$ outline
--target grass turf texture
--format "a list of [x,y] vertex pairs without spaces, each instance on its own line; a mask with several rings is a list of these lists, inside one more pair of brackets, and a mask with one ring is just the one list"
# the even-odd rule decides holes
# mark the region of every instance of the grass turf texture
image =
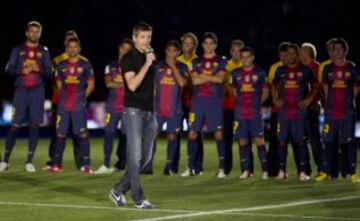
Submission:
[[[39,171],[48,159],[48,139],[42,139],[39,143],[34,163],[38,171],[33,174],[24,173],[24,165],[27,149],[27,140],[18,140],[10,160],[10,170],[0,174],[0,220],[12,221],[67,220],[85,221],[100,220],[132,220],[165,217],[177,220],[284,220],[360,220],[360,184],[350,184],[341,179],[317,183],[312,180],[308,182],[300,182],[295,174],[292,152],[289,147],[289,178],[284,181],[277,181],[272,178],[268,180],[261,180],[259,163],[255,150],[255,176],[247,180],[239,180],[239,163],[237,145],[233,145],[234,165],[231,173],[226,179],[217,179],[215,175],[218,166],[216,147],[216,143],[210,139],[205,142],[204,175],[200,176],[184,178],[179,175],[171,177],[162,175],[166,152],[166,142],[163,138],[158,141],[158,147],[155,158],[154,175],[142,175],[141,180],[146,197],[157,206],[157,210],[147,211],[134,209],[130,194],[125,194],[128,202],[126,207],[118,210],[108,198],[109,191],[122,176],[124,172],[119,172],[109,175],[85,175],[75,170],[71,142],[69,138],[64,158],[64,172],[60,174],[51,174]],[[91,153],[93,170],[101,165],[103,156],[102,139],[91,139]],[[275,208],[253,209],[259,206],[277,205],[302,201],[308,202],[315,200],[308,204]],[[186,141],[182,140],[180,172],[186,167]],[[336,199],[349,196],[355,197],[347,200]],[[209,214],[193,215],[199,212],[210,212]],[[4,141],[2,139],[0,143],[3,152]],[[316,201],[330,198],[329,202]],[[247,212],[244,208],[250,208]]]

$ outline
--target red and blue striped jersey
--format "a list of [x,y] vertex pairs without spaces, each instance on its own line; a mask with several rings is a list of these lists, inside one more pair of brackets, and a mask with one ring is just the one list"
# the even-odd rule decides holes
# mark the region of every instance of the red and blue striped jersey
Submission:
[[62,82],[62,87],[60,91],[60,95],[58,103],[58,109],[61,111],[78,111],[84,108],[86,101],[85,92],[88,80],[95,78],[93,74],[92,66],[89,61],[80,60],[76,63],[72,63],[68,60],[60,63],[56,70],[56,80]]
[[[160,61],[156,64],[155,75],[155,86],[154,109],[157,116],[164,117],[171,117],[177,114],[182,114],[181,89],[177,82],[174,74],[172,70],[165,61]],[[187,77],[187,66],[181,62],[177,62],[176,66],[179,70],[181,75],[185,78]]]
[[[15,87],[33,88],[37,86],[44,85],[43,77],[51,77],[51,60],[49,52],[47,48],[41,45],[35,47],[31,47],[25,44],[19,46],[12,49],[11,55],[6,67],[6,71],[11,74],[16,76],[15,83]],[[32,64],[37,64],[40,68],[39,72],[33,71],[25,75],[23,72],[23,68]]]

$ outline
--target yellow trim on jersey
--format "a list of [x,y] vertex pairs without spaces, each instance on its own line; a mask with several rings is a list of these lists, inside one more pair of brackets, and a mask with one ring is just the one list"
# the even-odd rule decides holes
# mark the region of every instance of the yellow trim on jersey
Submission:
[[[63,53],[55,57],[52,61],[53,66],[52,67],[53,72],[55,72],[55,70],[58,65],[59,64],[64,61],[68,59],[69,59],[69,55],[65,52],[63,52]],[[89,60],[85,57],[81,55],[79,55],[79,58],[84,61],[88,61]]]
[[321,84],[323,77],[323,73],[325,66],[329,65],[329,63],[330,65],[332,61],[330,59],[325,61],[321,63],[320,63],[318,71],[318,79]]
[[198,57],[196,54],[192,54],[194,55],[188,60],[186,60],[183,54],[179,56],[178,55],[177,60],[185,64],[189,70],[190,72],[192,69],[192,61]]
[[237,68],[239,68],[243,66],[242,62],[241,62],[238,64],[235,63],[233,59],[229,59],[227,62],[225,69],[228,71],[226,72],[231,72]]
[[275,77],[275,74],[278,68],[284,65],[285,64],[281,61],[279,61],[271,65],[268,75],[268,79],[270,84],[271,84]]

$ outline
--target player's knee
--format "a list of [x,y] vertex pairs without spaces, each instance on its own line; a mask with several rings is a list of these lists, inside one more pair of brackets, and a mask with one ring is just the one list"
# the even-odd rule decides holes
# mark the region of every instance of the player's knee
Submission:
[[255,138],[255,142],[257,146],[261,146],[266,144],[265,143],[264,138],[260,137],[259,138]]
[[189,131],[188,138],[190,140],[196,140],[197,138],[197,132],[193,131]]
[[10,130],[15,132],[16,131],[20,130],[20,127],[22,126],[15,124],[11,125],[11,126]]
[[170,133],[167,135],[167,139],[171,141],[175,140],[176,138],[176,134],[174,133]]
[[239,142],[240,146],[244,146],[248,144],[248,140],[246,139],[240,139]]
[[282,147],[286,146],[286,142],[280,141],[279,143],[280,147]]
[[84,132],[82,132],[77,136],[81,139],[87,139],[88,138],[88,134],[85,130]]
[[216,131],[214,135],[215,139],[215,140],[219,141],[223,139],[223,132],[221,130],[217,130],[219,131]]
[[66,135],[61,133],[57,133],[57,138],[60,139],[65,139]]

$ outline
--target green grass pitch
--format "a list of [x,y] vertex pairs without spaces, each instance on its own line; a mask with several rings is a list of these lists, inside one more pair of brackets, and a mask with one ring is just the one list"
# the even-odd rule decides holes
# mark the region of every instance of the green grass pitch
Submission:
[[[234,145],[234,167],[230,175],[224,179],[217,179],[215,175],[217,166],[217,157],[215,141],[207,140],[205,144],[204,165],[205,171],[202,176],[184,178],[179,175],[170,177],[162,175],[165,158],[166,142],[163,138],[159,140],[154,165],[154,175],[144,175],[140,177],[146,197],[158,207],[154,210],[148,211],[134,209],[129,192],[126,196],[128,203],[126,207],[120,209],[116,208],[108,198],[109,189],[121,178],[123,172],[119,172],[109,175],[85,175],[75,170],[70,139],[64,157],[64,172],[60,174],[53,174],[45,173],[39,170],[47,160],[48,146],[49,139],[42,139],[39,143],[34,163],[38,170],[35,174],[24,173],[24,164],[27,146],[27,140],[18,140],[10,161],[10,170],[0,173],[0,220],[13,221],[38,221],[43,220],[58,221],[137,220],[239,220],[247,221],[264,220],[278,221],[283,220],[289,221],[298,220],[360,220],[360,184],[347,183],[342,179],[316,183],[312,180],[307,182],[300,182],[295,175],[295,171],[292,154],[289,147],[289,178],[283,182],[272,179],[266,180],[260,180],[259,166],[257,156],[255,151],[255,176],[247,180],[239,180],[239,163],[237,145]],[[102,164],[102,139],[95,138],[91,140],[92,148],[91,153],[93,170]],[[181,172],[186,167],[186,143],[183,139],[181,147]],[[1,152],[3,152],[4,140],[0,141]]]

